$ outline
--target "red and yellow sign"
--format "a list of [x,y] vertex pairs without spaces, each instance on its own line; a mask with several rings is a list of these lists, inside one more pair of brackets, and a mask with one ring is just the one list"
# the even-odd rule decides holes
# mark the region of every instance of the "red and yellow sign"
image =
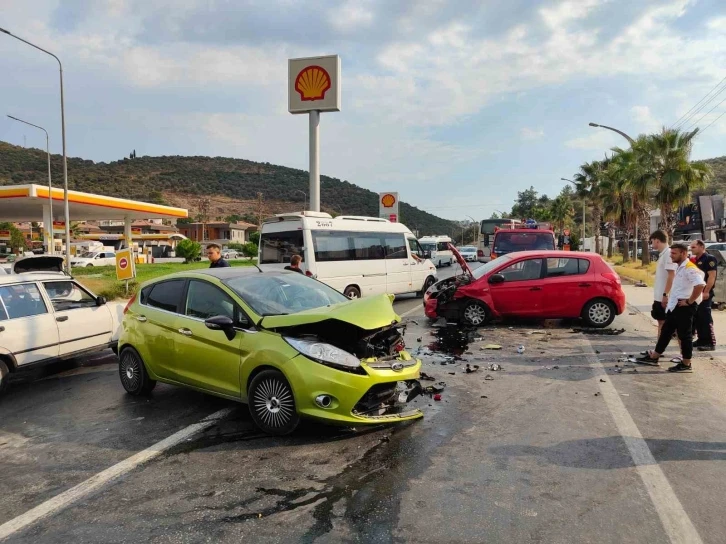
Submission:
[[331,87],[331,78],[328,72],[320,66],[312,65],[300,71],[295,80],[294,88],[300,95],[302,101],[312,101],[324,99],[326,93]]
[[116,268],[117,280],[126,280],[133,279],[136,275],[135,267],[133,261],[133,255],[131,250],[127,248],[116,252]]
[[132,236],[135,235],[141,235],[142,233],[142,229],[140,228],[131,228],[131,232]]
[[395,206],[397,200],[395,196],[391,193],[387,193],[381,197],[381,204],[386,208],[391,208]]
[[10,240],[11,238],[11,231],[9,230],[0,230],[0,240]]

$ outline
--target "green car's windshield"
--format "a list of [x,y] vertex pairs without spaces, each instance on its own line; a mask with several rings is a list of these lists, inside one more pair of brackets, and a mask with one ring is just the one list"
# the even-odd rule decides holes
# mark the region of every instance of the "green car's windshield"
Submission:
[[298,273],[270,273],[238,277],[225,281],[225,284],[235,291],[252,309],[256,313],[263,316],[290,314],[345,302],[349,299],[337,291],[324,284]]

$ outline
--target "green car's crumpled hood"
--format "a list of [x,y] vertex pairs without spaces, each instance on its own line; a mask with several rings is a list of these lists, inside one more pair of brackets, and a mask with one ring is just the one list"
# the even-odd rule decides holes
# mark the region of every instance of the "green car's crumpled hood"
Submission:
[[337,320],[351,324],[365,330],[373,330],[387,326],[400,321],[399,317],[394,311],[392,305],[392,296],[383,294],[367,298],[348,301],[331,306],[312,309],[289,315],[269,316],[263,318],[260,324],[263,328],[274,329],[316,323],[331,319]]

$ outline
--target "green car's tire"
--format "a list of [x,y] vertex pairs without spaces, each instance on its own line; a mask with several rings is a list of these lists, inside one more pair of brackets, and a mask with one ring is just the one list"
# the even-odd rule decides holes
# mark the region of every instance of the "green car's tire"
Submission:
[[283,374],[276,370],[264,370],[254,377],[249,387],[248,395],[249,411],[254,422],[260,429],[269,434],[276,435],[286,435],[294,431],[299,424],[300,418],[296,410],[294,395],[291,386]]
[[121,352],[119,358],[119,374],[121,382],[125,390],[130,394],[136,396],[148,394],[155,388],[157,382],[149,377],[142,359],[136,350],[130,347],[126,347]]

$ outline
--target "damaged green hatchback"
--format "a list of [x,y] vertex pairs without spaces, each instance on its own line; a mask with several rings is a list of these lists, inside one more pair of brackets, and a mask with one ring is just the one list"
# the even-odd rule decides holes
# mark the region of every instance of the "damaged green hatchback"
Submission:
[[382,295],[353,301],[328,286],[294,271],[261,272],[256,269],[238,267],[213,269],[175,274],[145,283],[126,307],[119,344],[120,377],[123,387],[134,396],[152,391],[157,381],[179,385],[248,404],[253,421],[263,430],[272,434],[286,434],[294,430],[303,416],[353,426],[405,421],[422,417],[422,413],[406,404],[422,391],[418,382],[421,363],[405,352],[399,316],[394,313],[391,296]]

